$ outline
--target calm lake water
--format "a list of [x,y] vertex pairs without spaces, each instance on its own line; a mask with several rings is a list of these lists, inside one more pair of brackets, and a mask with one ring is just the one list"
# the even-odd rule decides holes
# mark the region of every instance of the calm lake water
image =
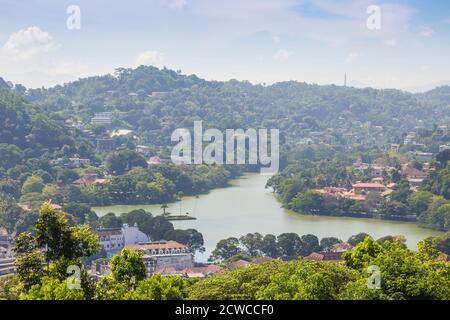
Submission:
[[[276,235],[287,232],[294,232],[300,235],[313,234],[320,238],[332,236],[345,240],[349,237],[360,232],[365,232],[376,238],[387,235],[405,235],[409,248],[415,248],[418,241],[429,236],[440,234],[434,231],[420,227],[414,223],[381,220],[362,218],[306,216],[283,209],[272,193],[264,187],[269,177],[256,174],[248,174],[231,182],[231,187],[213,190],[208,194],[197,197],[186,197],[181,201],[169,205],[168,211],[175,214],[188,212],[198,220],[186,221],[172,221],[175,227],[182,229],[194,228],[203,234],[206,248],[205,254],[196,256],[198,261],[205,261],[219,240],[233,236],[237,237],[253,232],[258,232],[264,235],[270,233]],[[162,210],[160,205],[118,205],[105,207],[96,207],[92,209],[100,216],[110,212],[118,214],[136,209],[144,209],[156,215],[161,214]]]

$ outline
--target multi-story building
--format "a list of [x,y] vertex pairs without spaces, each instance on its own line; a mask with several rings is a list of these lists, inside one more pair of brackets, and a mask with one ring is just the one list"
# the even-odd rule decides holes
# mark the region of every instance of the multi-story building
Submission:
[[415,138],[415,134],[414,132],[410,132],[404,139],[404,145],[409,145],[413,144]]
[[143,243],[147,243],[149,241],[149,237],[144,233],[140,231],[136,224],[130,227],[129,225],[125,224],[120,228],[115,228],[97,229],[96,232],[100,239],[100,243],[107,255],[108,258],[116,254],[120,251],[127,245]]
[[100,239],[100,244],[105,251],[108,258],[116,254],[125,247],[125,238],[122,232],[122,228],[106,228],[102,229],[95,230]]
[[150,276],[156,272],[171,269],[175,271],[179,271],[192,268],[194,267],[194,262],[192,250],[187,246],[174,241],[160,241],[158,242],[152,242],[127,245],[126,248],[135,251],[141,251],[144,253],[143,258],[147,271],[147,276]]
[[102,112],[98,113],[95,113],[93,119],[92,117],[91,122],[92,124],[103,125],[108,125],[112,124],[113,120],[113,119],[120,118],[126,113],[120,112]]
[[115,149],[115,141],[108,136],[102,136],[104,137],[100,137],[96,138],[96,150],[100,152],[107,152],[114,151]]

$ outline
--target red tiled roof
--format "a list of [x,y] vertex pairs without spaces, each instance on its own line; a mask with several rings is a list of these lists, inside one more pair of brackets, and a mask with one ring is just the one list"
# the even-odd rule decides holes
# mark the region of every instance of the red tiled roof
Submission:
[[356,183],[352,185],[354,189],[355,188],[385,188],[387,187],[382,184],[378,183]]
[[341,242],[332,246],[331,251],[332,252],[343,252],[348,251],[353,249],[353,246],[346,242]]
[[342,253],[338,252],[313,252],[313,253],[306,257],[306,259],[310,260],[323,261],[338,261],[342,260]]
[[412,178],[421,177],[423,178],[427,176],[428,175],[424,172],[415,168],[411,167],[407,167],[402,170],[402,174],[407,177]]
[[258,257],[253,260],[252,261],[253,264],[259,264],[268,262],[274,260],[273,258],[265,256],[261,257]]
[[200,273],[206,275],[210,274],[214,274],[222,272],[224,269],[221,267],[217,265],[207,265],[209,266],[200,267],[196,267],[185,269],[181,272],[188,274],[195,274]]
[[122,234],[122,232],[121,228],[109,228],[107,229],[99,229],[95,230],[95,231],[98,235],[102,237],[114,235],[118,235]]
[[130,244],[125,247],[131,250],[149,250],[170,249],[188,249],[188,247],[175,241],[161,241],[159,242],[155,242],[139,244]]
[[156,273],[165,274],[180,274],[181,272],[182,271],[178,271],[173,267],[166,267],[159,269],[155,271]]
[[243,260],[238,260],[229,264],[229,268],[232,269],[234,269],[242,267],[247,267],[251,265],[251,263],[247,261]]

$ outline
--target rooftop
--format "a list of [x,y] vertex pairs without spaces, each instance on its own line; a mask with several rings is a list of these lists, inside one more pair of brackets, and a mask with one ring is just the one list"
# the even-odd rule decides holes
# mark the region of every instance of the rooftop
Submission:
[[371,188],[384,189],[387,187],[382,184],[378,183],[356,183],[352,185],[354,189],[355,188]]
[[323,261],[338,261],[342,260],[342,253],[340,252],[313,252],[313,253],[306,257],[306,259],[310,260]]
[[161,241],[157,242],[153,242],[136,244],[131,244],[126,246],[127,249],[134,250],[149,250],[170,249],[188,249],[188,247],[175,241]]

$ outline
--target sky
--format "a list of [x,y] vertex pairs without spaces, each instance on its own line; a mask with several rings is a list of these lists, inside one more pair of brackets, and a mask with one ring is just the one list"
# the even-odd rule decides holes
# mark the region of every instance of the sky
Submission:
[[309,83],[342,85],[346,73],[349,85],[382,88],[395,88],[415,91],[450,82],[450,1],[446,0],[256,0],[73,0],[0,0],[0,77],[32,88],[60,84],[82,77],[110,73],[119,67],[135,67],[142,64],[179,70],[186,74],[194,74],[209,80],[223,80],[236,79],[269,84],[281,81],[295,80]]

